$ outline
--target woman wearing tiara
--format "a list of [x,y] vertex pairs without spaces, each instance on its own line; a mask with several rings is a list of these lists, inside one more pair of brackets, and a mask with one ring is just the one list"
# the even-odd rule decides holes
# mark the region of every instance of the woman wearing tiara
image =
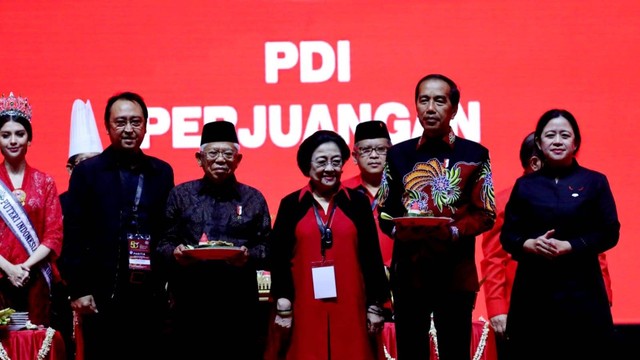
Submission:
[[0,96],[0,150],[4,159],[0,167],[0,253],[0,308],[10,307],[17,311],[28,312],[30,321],[34,324],[48,326],[50,321],[50,289],[52,284],[60,279],[54,259],[60,254],[62,243],[62,215],[56,186],[51,176],[31,167],[26,160],[26,155],[33,136],[31,122],[31,107],[26,98],[16,97],[11,93],[8,97]]

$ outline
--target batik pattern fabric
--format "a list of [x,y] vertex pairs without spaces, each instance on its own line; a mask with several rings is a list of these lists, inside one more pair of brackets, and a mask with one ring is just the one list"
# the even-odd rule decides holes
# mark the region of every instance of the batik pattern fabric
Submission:
[[[456,226],[460,234],[455,247],[448,249],[448,253],[438,259],[451,259],[452,263],[447,266],[454,271],[454,276],[445,286],[461,290],[478,291],[478,282],[474,256],[475,237],[493,226],[495,219],[495,198],[490,160],[488,150],[480,144],[456,136],[451,132],[441,139],[414,138],[395,145],[389,150],[379,198],[380,211],[386,213],[392,217],[402,217],[411,214],[422,216],[447,217],[454,219],[449,225]],[[394,262],[404,262],[422,252],[395,241]],[[391,234],[394,225],[392,221],[380,218],[380,226],[387,234]]]
[[[170,194],[167,203],[166,217],[168,228],[160,243],[158,250],[163,260],[163,272],[167,272],[169,292],[173,300],[172,315],[177,344],[191,342],[189,348],[180,350],[180,355],[186,358],[195,358],[213,350],[220,358],[256,359],[260,357],[260,335],[267,323],[261,323],[256,270],[268,270],[269,250],[268,240],[271,229],[271,217],[265,198],[258,189],[239,182],[233,175],[221,184],[215,184],[206,177],[177,185]],[[249,252],[249,260],[243,266],[235,266],[224,260],[202,260],[190,265],[181,266],[176,261],[172,251],[180,244],[197,246],[203,235],[209,240],[220,240],[232,243],[235,247],[246,246]],[[198,341],[205,333],[207,341]]]

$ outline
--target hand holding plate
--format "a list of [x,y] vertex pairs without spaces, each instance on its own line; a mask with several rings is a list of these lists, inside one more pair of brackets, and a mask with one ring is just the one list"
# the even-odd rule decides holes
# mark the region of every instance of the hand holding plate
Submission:
[[446,217],[399,217],[392,220],[395,222],[396,228],[395,238],[402,241],[408,241],[430,239],[445,240],[451,238],[451,233],[449,227],[447,226],[453,219]]

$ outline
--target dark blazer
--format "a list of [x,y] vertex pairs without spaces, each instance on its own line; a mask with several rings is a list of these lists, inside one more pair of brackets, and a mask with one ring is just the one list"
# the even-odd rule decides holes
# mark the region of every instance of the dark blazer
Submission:
[[[375,304],[382,306],[389,298],[389,288],[385,273],[377,235],[377,230],[371,209],[371,205],[366,195],[356,190],[343,188],[334,198],[336,204],[354,224],[358,231],[358,254],[363,275],[365,290],[366,301],[368,305]],[[313,205],[313,196],[308,192],[300,198],[301,189],[288,195],[281,200],[271,236],[272,252],[272,287],[271,292],[274,299],[284,297],[293,301],[295,297],[295,292],[291,270],[291,263],[296,245],[295,229],[297,225]]]
[[[598,255],[616,245],[619,239],[620,224],[617,215],[616,205],[606,176],[598,172],[581,167],[575,160],[572,166],[559,170],[546,166],[537,172],[520,177],[516,182],[507,205],[500,240],[504,248],[518,263],[511,296],[507,330],[510,339],[518,344],[524,355],[537,345],[536,337],[543,331],[549,339],[560,338],[561,347],[575,349],[573,340],[585,341],[591,347],[613,333],[613,322]],[[572,249],[570,253],[551,259],[525,252],[523,246],[524,242],[542,235],[551,229],[555,230],[553,238],[570,242]],[[551,319],[552,326],[540,319]],[[588,338],[599,339],[590,345]]]
[[[70,179],[68,197],[65,201],[64,226],[64,241],[61,259],[62,274],[68,285],[71,300],[92,294],[98,304],[111,298],[120,284],[127,281],[128,265],[127,243],[123,237],[129,222],[129,216],[135,195],[135,183],[133,191],[122,187],[120,170],[133,167],[133,175],[144,174],[143,188],[139,205],[139,219],[140,231],[151,235],[151,244],[153,249],[164,230],[164,211],[168,194],[174,186],[174,175],[171,166],[162,160],[140,153],[135,156],[130,154],[120,154],[111,145],[100,154],[80,163],[74,170]],[[154,261],[152,257],[152,270]]]

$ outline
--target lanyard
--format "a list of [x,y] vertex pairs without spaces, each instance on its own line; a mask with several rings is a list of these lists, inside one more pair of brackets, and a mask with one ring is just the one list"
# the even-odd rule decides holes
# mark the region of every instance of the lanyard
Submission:
[[[143,187],[144,178],[144,174],[140,174],[138,177],[138,181],[135,195],[134,200],[134,204],[132,210],[137,213],[139,202],[140,204],[141,195]],[[126,184],[127,182],[125,178],[125,176],[121,170],[120,174],[121,182],[123,188],[126,188]]]
[[[377,194],[376,194],[371,204],[371,208],[372,212],[376,209],[377,203],[378,203]],[[368,191],[366,187],[362,186],[357,190],[368,197]]]
[[143,185],[144,178],[144,174],[140,174],[139,177],[135,196],[133,209],[134,213],[137,213],[138,209],[139,202],[140,202]]
[[[132,209],[132,217],[130,226],[132,226],[136,233],[140,233],[140,228],[138,222],[138,206],[140,202],[144,179],[144,174],[140,174],[138,177],[138,181],[136,191],[134,198],[134,203]],[[115,274],[113,289],[112,287],[111,299],[114,299],[118,290],[118,286],[120,270],[121,254],[123,249],[120,245],[118,248],[118,254],[116,264],[116,276]],[[123,191],[126,189],[126,179],[125,175],[121,169],[120,176],[121,184]]]
[[324,262],[325,250],[331,248],[333,244],[333,238],[330,226],[332,222],[336,207],[335,204],[331,203],[330,215],[326,223],[322,221],[319,213],[317,204],[314,201],[313,206],[317,224],[320,232],[321,248],[321,254]]
[[[138,217],[138,208],[141,198],[143,188],[144,178],[144,174],[139,174],[138,177],[137,187],[135,193],[131,216],[132,216],[131,223],[135,228],[136,232],[140,231],[139,230]],[[121,170],[120,174],[121,182],[123,188],[126,188],[126,180],[125,175]]]

